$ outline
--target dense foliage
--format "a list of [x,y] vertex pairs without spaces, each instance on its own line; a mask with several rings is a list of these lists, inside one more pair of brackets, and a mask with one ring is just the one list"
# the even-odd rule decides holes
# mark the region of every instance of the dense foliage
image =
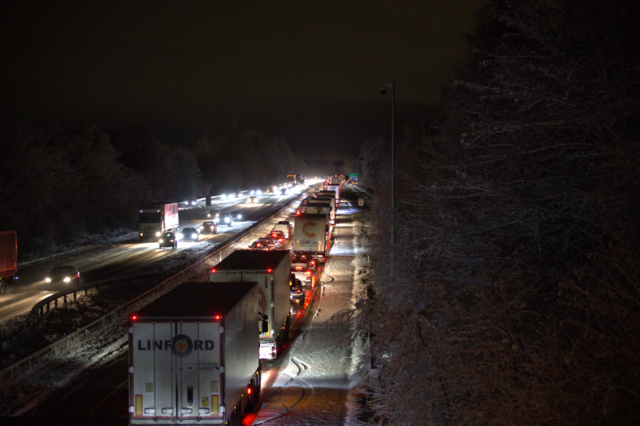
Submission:
[[361,301],[360,331],[371,337],[371,357],[381,376],[367,385],[378,422],[398,424],[547,424],[635,424],[640,416],[640,371],[636,368],[640,327],[640,252],[637,248],[640,192],[639,143],[640,83],[639,28],[640,4],[630,0],[599,1],[496,0],[480,8],[468,55],[452,70],[444,87],[444,102],[438,124],[432,128],[407,126],[398,142],[396,232],[396,247],[389,248],[389,146],[381,140],[369,140],[363,148],[363,183],[378,190],[377,206],[373,211],[378,222],[372,276],[375,290]]
[[137,226],[137,210],[142,203],[156,201],[183,201],[233,190],[243,190],[284,181],[290,170],[306,171],[306,164],[292,153],[283,137],[265,137],[251,131],[234,131],[219,138],[199,140],[193,151],[187,148],[167,146],[139,127],[132,127],[126,130],[108,131],[95,124],[66,125],[56,121],[51,122],[29,123],[15,121],[0,126],[0,149],[3,161],[0,170],[0,230],[18,230],[19,259],[25,259],[58,249],[76,246],[79,237],[130,230]]

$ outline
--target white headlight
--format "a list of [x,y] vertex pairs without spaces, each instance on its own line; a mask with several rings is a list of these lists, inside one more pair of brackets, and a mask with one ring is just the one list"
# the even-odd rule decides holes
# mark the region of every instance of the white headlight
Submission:
[[47,277],[45,278],[45,282],[50,283],[51,282],[51,278]]
[[255,194],[255,190],[251,190],[250,193],[250,195],[254,195]]
[[66,283],[70,282],[70,278],[69,277],[65,277],[63,281]]
[[197,232],[196,234],[195,232],[193,235],[192,233],[192,238],[197,238],[198,236]]
[[161,243],[165,241],[163,239],[159,239],[160,244]]
[[224,193],[222,196],[221,194],[221,199],[224,200],[228,199],[227,198],[227,197]]
[[261,195],[262,193],[262,191],[261,190],[257,190],[256,193],[257,195]]
[[224,219],[227,224],[230,220],[229,217],[225,217],[225,219]]
[[159,237],[161,234],[161,232],[156,232],[156,236]]
[[192,201],[192,205],[197,205],[197,201]]

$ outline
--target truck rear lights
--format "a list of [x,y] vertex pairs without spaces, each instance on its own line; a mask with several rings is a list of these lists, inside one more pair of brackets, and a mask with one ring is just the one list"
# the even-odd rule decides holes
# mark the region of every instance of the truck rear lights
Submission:
[[214,268],[210,271],[213,273],[217,272],[216,271],[216,269]]
[[215,315],[215,320],[220,320],[222,317],[219,315]]
[[134,321],[137,320],[137,316],[135,315],[134,315],[130,318]]

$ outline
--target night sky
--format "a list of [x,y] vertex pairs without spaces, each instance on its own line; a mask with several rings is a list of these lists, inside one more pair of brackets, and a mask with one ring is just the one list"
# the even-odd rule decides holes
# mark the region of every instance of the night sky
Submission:
[[471,30],[473,14],[480,0],[386,1],[110,1],[49,1],[15,1],[15,6],[1,6],[0,21],[2,36],[2,65],[0,69],[0,113],[12,117],[50,117],[96,121],[109,125],[142,124],[162,141],[191,147],[197,137],[230,127],[234,119],[243,128],[284,135],[294,151],[307,157],[318,152],[357,154],[364,137],[382,132],[390,118],[390,95],[380,96],[380,85],[396,77],[396,108],[398,116],[417,117],[438,102],[441,82],[451,64],[465,52],[462,34]]

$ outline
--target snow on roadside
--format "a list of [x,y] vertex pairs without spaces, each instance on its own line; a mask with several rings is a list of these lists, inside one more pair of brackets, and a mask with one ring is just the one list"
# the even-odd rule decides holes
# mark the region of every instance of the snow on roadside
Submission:
[[[351,401],[351,377],[358,351],[352,346],[350,325],[340,314],[353,306],[356,292],[360,289],[359,285],[354,287],[358,266],[366,256],[360,247],[357,234],[360,224],[349,217],[355,210],[341,206],[338,226],[334,230],[335,239],[322,279],[317,310],[308,327],[296,337],[289,350],[289,364],[282,370],[256,419],[256,424],[299,425],[342,425],[350,418],[355,410]],[[283,410],[287,411],[270,420],[275,414]]]

